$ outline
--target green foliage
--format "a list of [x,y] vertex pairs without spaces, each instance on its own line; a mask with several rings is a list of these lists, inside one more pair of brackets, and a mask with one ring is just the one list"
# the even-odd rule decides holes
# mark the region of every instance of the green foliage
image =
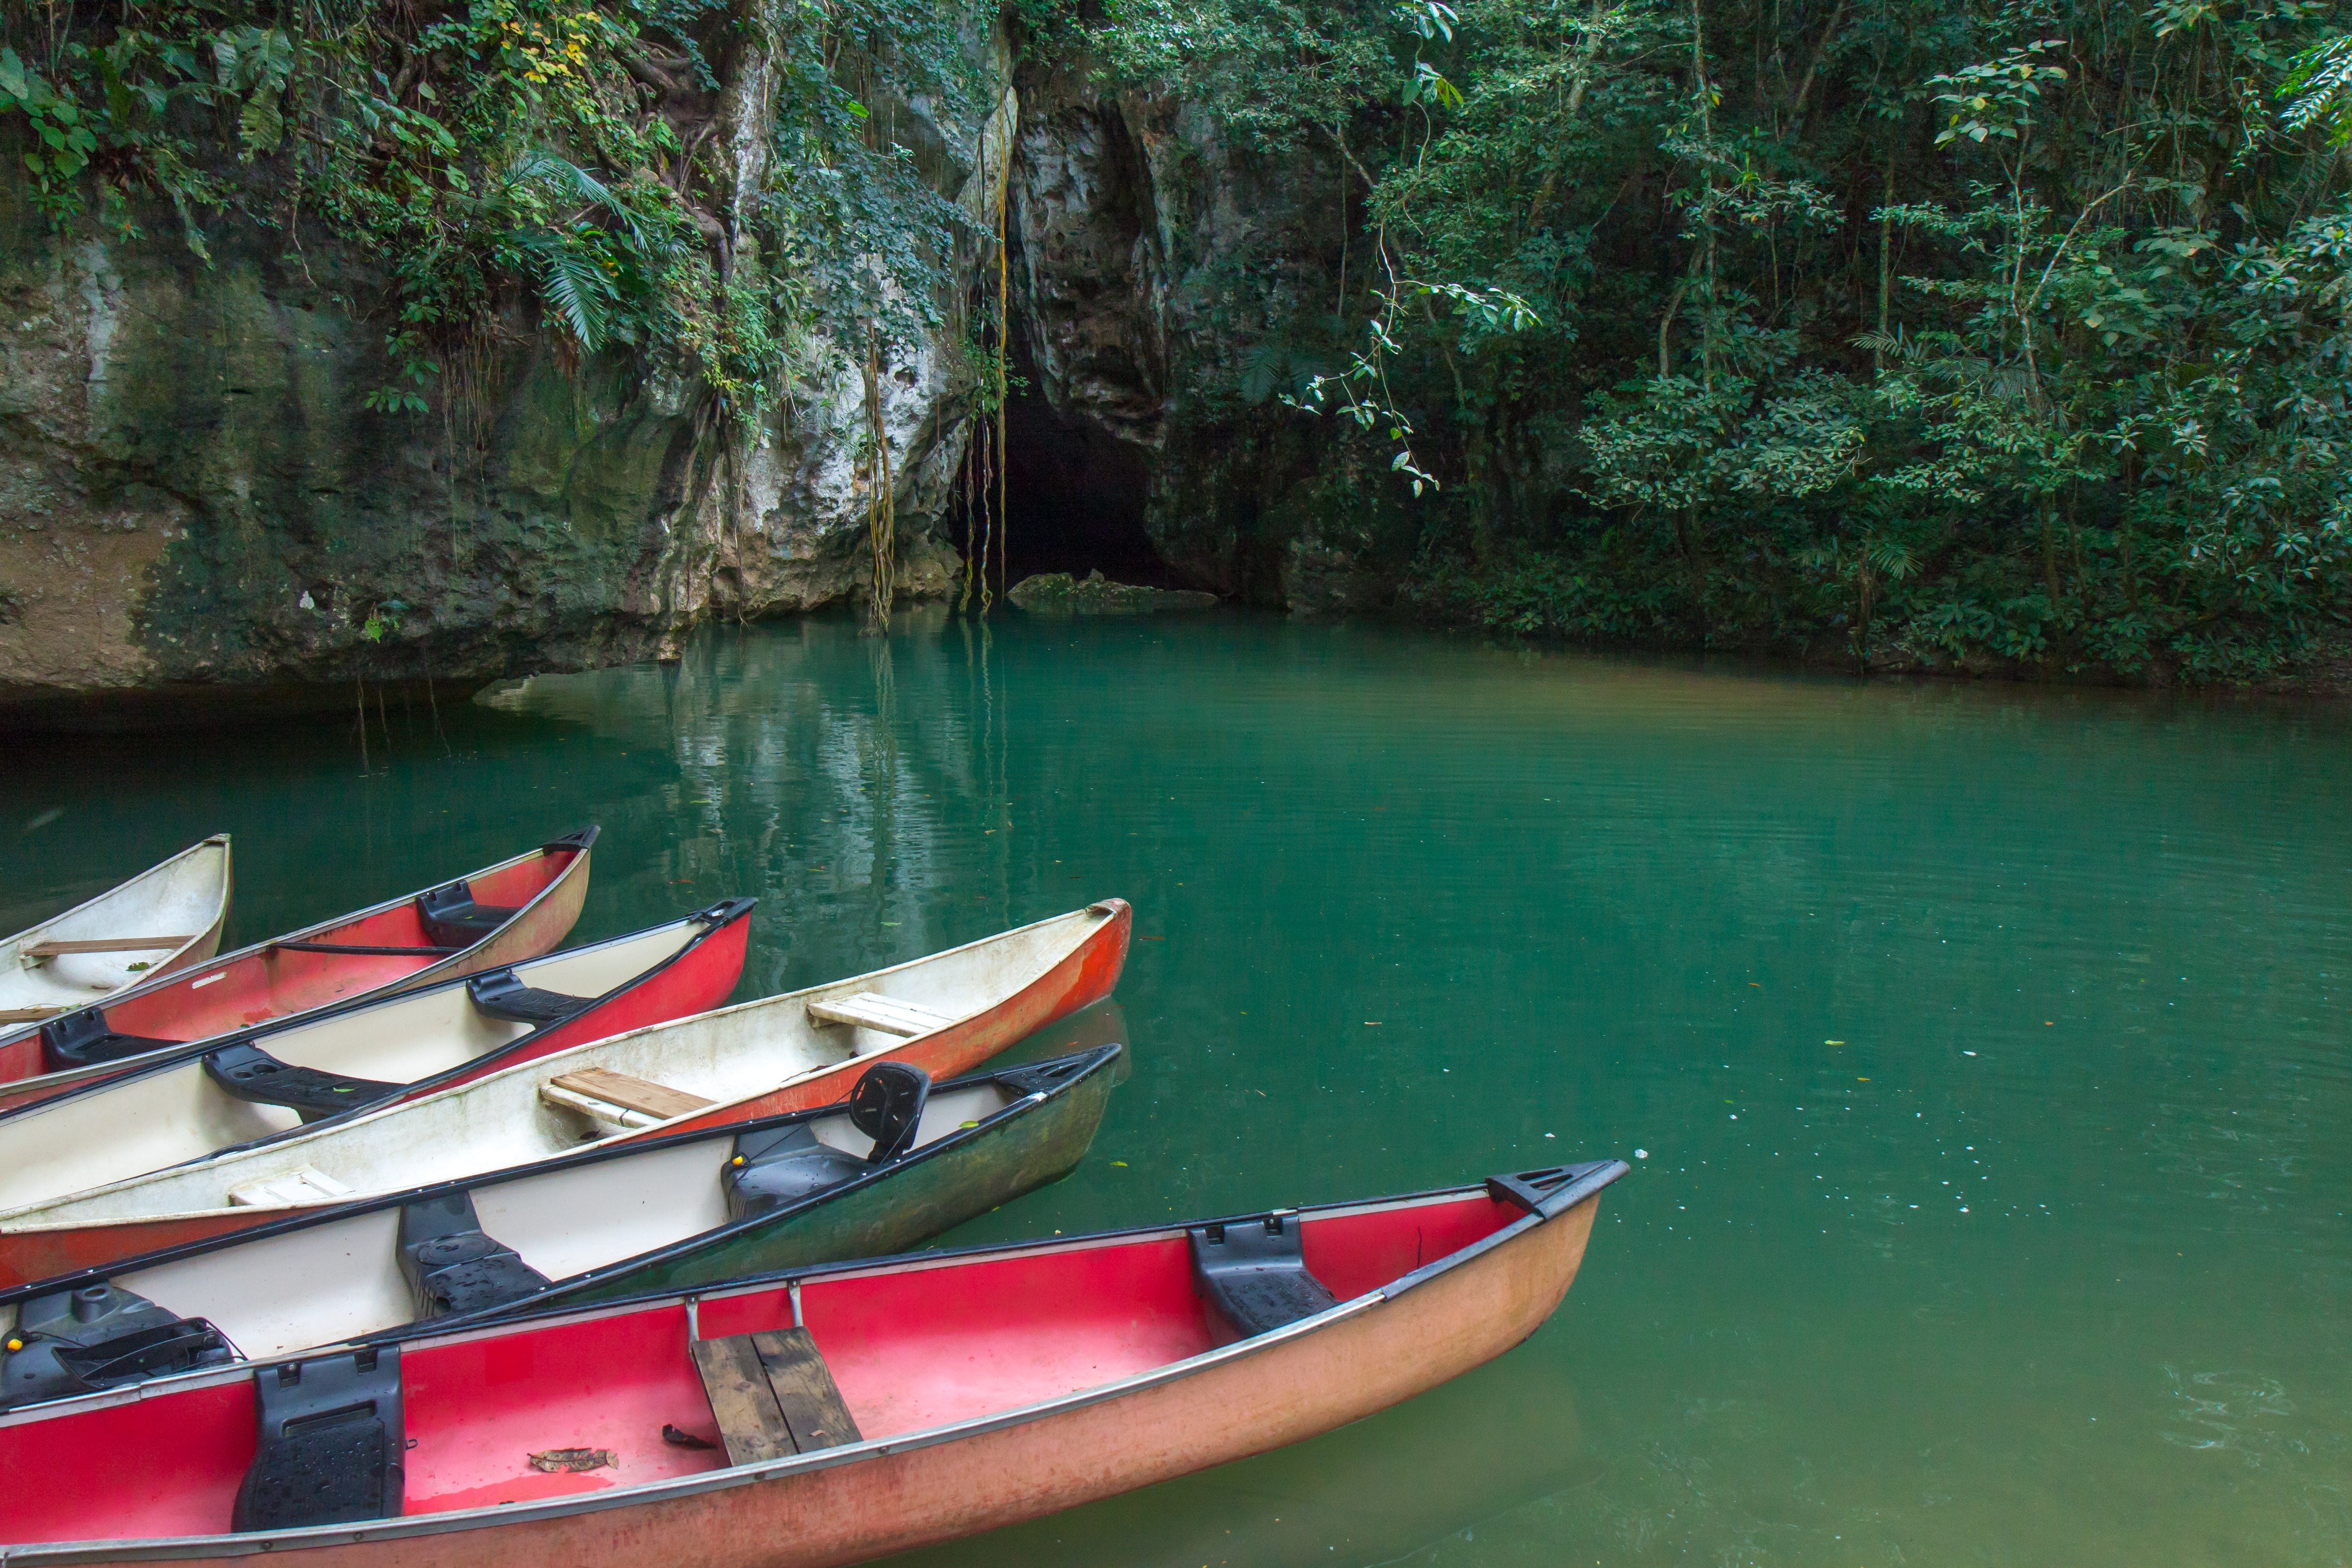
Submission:
[[2352,37],[2333,38],[2298,56],[2278,91],[2286,103],[2281,117],[2284,127],[2292,133],[2324,128],[2330,144],[2339,148],[2352,142]]
[[1236,420],[1289,381],[1293,407],[1337,407],[1394,443],[1424,528],[1410,595],[1425,608],[1509,630],[1602,639],[1835,650],[1880,664],[2044,668],[2204,679],[2260,679],[2352,640],[2352,318],[2351,44],[2311,0],[2161,0],[2144,12],[2015,0],[1462,0],[1454,8],[1250,0],[1127,0],[1059,34],[1085,33],[1110,86],[1179,93],[1247,141],[1320,162],[1301,181],[1351,190],[1349,293],[1285,319],[1216,321],[1246,350],[1196,369],[1243,395],[1199,405]]
[[[796,345],[823,327],[862,341],[868,325],[893,338],[933,321],[959,221],[850,89],[969,111],[978,97],[967,34],[987,25],[978,8],[866,0],[730,8],[714,0],[482,0],[390,8],[356,0],[153,0],[137,8],[10,14],[0,21],[0,140],[20,140],[36,201],[59,226],[96,216],[128,232],[135,196],[169,202],[194,252],[207,257],[206,227],[245,224],[279,230],[297,266],[303,226],[319,224],[382,268],[389,287],[368,305],[384,320],[389,377],[362,399],[385,414],[422,413],[467,346],[504,336],[498,318],[520,295],[576,355],[621,349],[697,374],[726,412],[745,420],[784,393]],[[766,178],[746,193],[732,183],[742,150],[721,145],[721,73],[749,60],[780,78]]]
[[360,629],[360,636],[371,643],[380,643],[387,636],[396,636],[409,605],[396,598],[382,601],[366,616]]

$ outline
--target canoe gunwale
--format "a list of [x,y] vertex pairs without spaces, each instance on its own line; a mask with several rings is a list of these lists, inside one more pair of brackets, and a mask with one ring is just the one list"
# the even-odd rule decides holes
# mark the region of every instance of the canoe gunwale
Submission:
[[[72,1229],[78,1226],[8,1228],[8,1218],[26,1209],[143,1180],[159,1173],[250,1151],[413,1102],[450,1085],[450,1080],[482,1071],[497,1058],[517,1052],[545,1032],[568,1027],[597,1008],[611,1005],[675,967],[732,923],[748,917],[757,900],[734,897],[658,925],[567,951],[567,956],[698,924],[703,927],[667,956],[594,997],[575,1013],[536,1026],[480,1055],[402,1087],[392,1096],[256,1139],[216,1148],[168,1166],[0,1211],[0,1233],[34,1234],[44,1228]],[[4,1140],[15,1120],[120,1091],[150,1075],[177,1071],[233,1043],[263,1045],[278,1035],[374,1009],[404,1005],[429,992],[464,986],[473,976],[454,974],[430,986],[389,993],[373,992],[345,1003],[291,1015],[136,1059],[131,1070],[73,1086],[55,1095],[0,1109],[0,1140]]]
[[[814,998],[1061,925],[1087,921],[1070,942],[1038,965],[1016,992],[978,1013],[887,1051],[871,1052],[800,1072],[782,1082],[648,1128],[625,1132],[601,1141],[601,1145],[622,1146],[662,1137],[704,1132],[790,1111],[822,1109],[845,1094],[857,1075],[877,1061],[895,1058],[908,1047],[951,1032],[974,1031],[1017,1008],[1070,965],[1109,951],[1108,973],[1097,995],[1051,1010],[1027,1032],[1046,1027],[1070,1009],[1109,995],[1125,955],[1128,907],[1122,900],[1108,899],[862,976],[832,980],[796,991],[735,1003],[684,1017],[643,1025],[542,1056],[485,1069],[468,1063],[463,1081],[426,1092],[413,1089],[387,1101],[355,1108],[345,1116],[292,1128],[279,1135],[220,1150],[164,1168],[183,1172],[248,1153],[252,1148],[295,1145],[314,1136],[337,1136],[374,1119],[397,1116],[445,1096],[473,1093],[493,1081],[519,1072],[562,1072],[567,1061],[588,1060],[633,1038],[765,1009],[800,1005]],[[65,1235],[120,1223],[204,1221],[239,1212],[230,1207],[183,1210],[117,1219],[39,1222],[29,1218],[51,1200],[0,1209],[0,1249],[15,1239]],[[754,1100],[772,1099],[791,1090],[823,1097],[755,1113],[745,1109]],[[1011,1046],[1009,1039],[972,1054],[961,1067],[946,1069],[961,1077]],[[152,1178],[152,1171],[87,1189],[88,1194],[115,1191]],[[700,915],[751,903],[735,898],[711,906]],[[0,1110],[0,1135],[5,1135],[13,1109]],[[42,1270],[44,1278],[63,1278],[80,1270]],[[29,1280],[29,1269],[0,1277]],[[116,1268],[121,1260],[113,1259],[90,1268]],[[564,1157],[575,1151],[563,1148],[545,1157]],[[619,942],[644,936],[643,932],[610,940]],[[728,928],[724,922],[708,935],[714,937]],[[278,1222],[255,1216],[255,1226]],[[369,1004],[404,999],[380,997]]]
[[[1630,1169],[1622,1161],[1605,1161],[1538,1207],[1479,1240],[1313,1316],[1103,1385],[960,1421],[789,1458],[604,1490],[358,1523],[263,1532],[0,1546],[0,1564],[68,1564],[227,1558],[437,1535],[665,1503],[978,1437],[1152,1390],[1281,1349],[1362,1315],[1547,1227],[1566,1221]],[[1221,1222],[1200,1219],[1069,1239],[968,1249],[905,1260],[862,1260],[755,1277],[713,1291],[661,1292],[595,1304],[594,1308],[532,1314],[409,1343],[446,1343],[646,1309],[667,1301],[686,1305],[828,1277],[926,1270],[982,1258],[1002,1259],[1183,1236],[1192,1227]],[[0,1426],[251,1376],[249,1369],[190,1375],[31,1408],[22,1416],[0,1415]],[[1230,1217],[1221,1223],[1240,1223],[1275,1213],[1329,1218],[1452,1201],[1488,1193],[1482,1186],[1469,1186]]]
[[[611,1139],[562,1155],[340,1203],[304,1208],[267,1223],[216,1238],[191,1241],[0,1290],[0,1309],[39,1296],[300,1230],[331,1224],[453,1193],[473,1193],[501,1184],[750,1134],[842,1113],[845,1101],[727,1125],[683,1132],[649,1141]],[[1114,1063],[1126,1048],[1113,1042],[1042,1061],[1082,1062],[1069,1079],[1051,1089],[1020,1096],[968,1127],[951,1129],[905,1155],[781,1208],[738,1219],[614,1262],[551,1281],[550,1291],[587,1289],[602,1275],[640,1269],[867,1188],[877,1179],[964,1146],[1072,1091]],[[572,1308],[527,1301],[391,1328],[338,1343],[355,1346],[453,1337],[462,1331],[602,1308],[609,1301],[583,1302]],[[1037,1064],[1026,1061],[1015,1067],[969,1074],[932,1085],[934,1093],[973,1088]],[[238,1361],[220,1372],[246,1372],[297,1355],[306,1358],[339,1348],[331,1345]],[[640,1302],[678,1293],[660,1289],[617,1299]],[[24,1410],[50,1409],[61,1402],[50,1401]],[[721,1289],[732,1294],[739,1281],[730,1279]],[[750,1278],[786,1278],[773,1272]],[[789,1277],[806,1277],[806,1267]]]
[[1426,1283],[1495,1248],[1524,1228],[1558,1218],[1630,1172],[1630,1166],[1619,1159],[1593,1163],[1557,1191],[1549,1194],[1523,1219],[1443,1258],[1398,1278],[1381,1288],[1382,1296],[1392,1299]]
[[[585,877],[599,829],[593,825],[564,840],[556,840],[451,880],[483,879],[558,851],[571,852],[570,862],[492,934],[411,974],[359,994],[184,1043],[187,1046],[212,1045],[298,1019],[307,1022],[508,963],[543,953],[504,957],[492,946],[530,924],[554,900],[577,886],[569,929],[585,895]],[[429,887],[344,913],[240,948],[153,975],[56,1017],[62,1018],[93,1008],[110,1009],[196,977],[197,971],[228,967],[413,904]],[[33,1104],[176,1057],[159,1051],[0,1082],[0,1096],[16,1103],[0,1103],[0,1119]],[[0,1025],[0,1044],[10,1044],[37,1034],[49,1019],[24,1027]],[[18,1098],[45,1089],[37,1100]]]

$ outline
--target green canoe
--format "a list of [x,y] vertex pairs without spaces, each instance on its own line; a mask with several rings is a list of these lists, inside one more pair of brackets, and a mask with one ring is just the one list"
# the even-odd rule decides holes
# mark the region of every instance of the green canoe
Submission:
[[1089,1148],[1116,1081],[1123,1047],[1112,1045],[932,1085],[918,1068],[889,1061],[869,1069],[844,1104],[717,1129],[588,1150],[553,1161],[363,1201],[0,1292],[15,1348],[0,1359],[0,1409],[242,1360],[268,1360],[426,1321],[439,1324],[723,1282],[744,1275],[904,1250],[1068,1172]]

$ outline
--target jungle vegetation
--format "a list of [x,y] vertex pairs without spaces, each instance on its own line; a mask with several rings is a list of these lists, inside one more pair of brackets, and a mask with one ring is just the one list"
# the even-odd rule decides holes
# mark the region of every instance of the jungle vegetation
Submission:
[[[1190,406],[1234,421],[1311,423],[1329,464],[1373,464],[1410,525],[1403,596],[1430,613],[1595,642],[1805,650],[1882,664],[1979,664],[2155,679],[2261,680],[2341,657],[2352,622],[2352,49],[2334,5],[2293,0],[1015,0],[1007,15],[1032,58],[1080,59],[1105,91],[1183,99],[1240,157],[1337,179],[1327,296],[1312,307],[1236,298],[1224,335],[1241,349],[1191,362]],[[955,0],[31,0],[0,12],[0,137],[52,221],[137,229],[142,214],[172,213],[196,254],[225,220],[273,230],[294,253],[309,222],[382,259],[389,379],[368,395],[385,412],[422,411],[465,371],[519,293],[579,352],[629,344],[686,365],[740,419],[788,396],[814,331],[850,344],[937,329],[938,283],[959,246],[985,247],[877,114],[919,95],[978,110],[971,39],[990,11]],[[745,201],[715,60],[752,47],[776,71],[772,131]]]
[[1422,497],[1412,597],[1495,627],[1610,642],[1793,648],[1891,664],[2079,671],[2147,679],[2254,679],[2341,656],[2352,594],[2352,488],[2347,488],[2352,250],[2347,156],[2352,55],[2335,6],[2291,0],[1426,0],[1360,5],[1276,0],[1119,0],[1097,16],[1055,12],[1042,26],[1085,37],[1118,84],[1198,99],[1263,154],[1332,158],[1350,180],[1349,292],[1267,329],[1227,372],[1233,390],[1343,420]]
[[[0,9],[0,132],[51,223],[93,222],[122,238],[138,237],[144,214],[167,210],[197,257],[225,225],[268,231],[298,266],[307,225],[375,260],[386,273],[386,298],[342,302],[383,322],[392,375],[367,398],[385,412],[424,413],[434,398],[461,402],[481,351],[516,330],[503,313],[522,297],[571,352],[629,346],[701,381],[714,410],[748,422],[791,392],[819,330],[859,351],[877,334],[898,341],[939,327],[940,285],[966,223],[892,132],[891,108],[921,95],[966,118],[985,112],[984,84],[969,39],[978,9],[915,0],[757,4],[728,0],[28,0]],[[726,76],[761,84],[752,102],[730,102]]]

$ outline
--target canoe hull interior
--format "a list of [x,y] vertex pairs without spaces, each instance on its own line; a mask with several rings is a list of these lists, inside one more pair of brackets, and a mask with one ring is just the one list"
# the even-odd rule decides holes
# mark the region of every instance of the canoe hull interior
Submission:
[[[745,899],[673,925],[525,963],[517,973],[546,986],[585,985],[603,998],[562,1023],[536,1028],[482,1016],[460,983],[387,998],[311,1020],[291,1020],[255,1038],[261,1047],[294,1063],[409,1085],[380,1104],[397,1104],[616,1033],[704,1010],[726,997],[740,980],[752,905]],[[294,1110],[232,1099],[217,1088],[198,1054],[101,1082],[0,1117],[0,1197],[17,1222],[41,1213],[38,1205],[121,1183],[226,1148],[262,1145],[306,1129]],[[278,1217],[275,1208],[250,1207],[179,1218],[155,1232],[135,1222],[60,1228],[0,1225],[0,1284],[11,1285],[207,1236],[226,1234]]]
[[[454,955],[422,952],[361,954],[302,950],[291,943],[419,949],[432,945],[414,894],[142,983],[105,1001],[106,1027],[121,1034],[186,1042],[499,967],[551,952],[575,925],[588,888],[591,847],[585,843],[547,846],[467,876],[477,902],[520,909],[520,913],[487,938]],[[63,1069],[47,1060],[38,1027],[0,1026],[0,1112],[138,1069],[142,1057]]]
[[[519,1261],[518,1292],[443,1308],[429,1327],[444,1333],[460,1312],[470,1321],[720,1283],[769,1272],[903,1250],[1064,1175],[1082,1158],[1102,1120],[1122,1051],[1116,1044],[1004,1074],[983,1074],[932,1086],[912,1150],[880,1164],[844,1106],[650,1143],[609,1144],[538,1166],[312,1212],[226,1241],[128,1260],[109,1270],[45,1281],[0,1296],[0,1327],[19,1339],[27,1308],[40,1321],[61,1293],[102,1285],[220,1332],[241,1357],[268,1363],[329,1344],[424,1327],[419,1280],[402,1257],[404,1215],[466,1217],[447,1230],[476,1229]],[[755,1151],[796,1129],[814,1140],[814,1183],[765,1207],[730,1204],[730,1174],[748,1135]],[[84,1390],[72,1383],[30,1390],[16,1357],[0,1354],[0,1399],[30,1401]],[[48,1350],[29,1351],[35,1379],[47,1375]]]
[[[1108,913],[1108,918],[1076,948],[1001,1002],[941,1029],[886,1047],[888,1058],[919,1066],[936,1079],[962,1075],[1070,1013],[1111,997],[1120,977],[1131,941],[1132,908],[1122,899],[1110,899],[1092,907]],[[802,1076],[771,1092],[726,1103],[704,1114],[665,1124],[657,1131],[666,1134],[817,1107],[842,1099],[858,1073],[884,1052],[874,1051],[843,1062],[833,1071]]]
[[14,1034],[39,1016],[90,1006],[214,957],[227,916],[233,885],[231,843],[227,835],[215,835],[57,916],[0,941],[0,1034]]
[[[24,1563],[159,1561],[299,1548],[301,1562],[339,1568],[439,1568],[593,1561],[617,1568],[826,1568],[1014,1522],[1308,1437],[1399,1402],[1506,1352],[1541,1324],[1574,1281],[1598,1202],[1590,1193],[1536,1217],[1476,1188],[1406,1199],[1307,1211],[1298,1217],[1307,1265],[1344,1303],[1325,1315],[1239,1343],[1195,1291],[1184,1232],[1159,1231],[820,1270],[802,1280],[799,1308],[864,1441],[760,1467],[727,1469],[723,1454],[664,1442],[663,1426],[710,1439],[718,1428],[688,1354],[688,1315],[675,1300],[635,1302],[405,1343],[400,1356],[408,1448],[404,1518],[278,1537],[225,1536],[230,1498],[255,1450],[252,1382],[232,1374],[147,1389],[145,1399],[86,1400],[0,1421],[0,1461],[20,1483],[0,1502],[0,1529]],[[702,1298],[696,1317],[705,1339],[791,1325],[792,1295],[773,1281]],[[610,1449],[618,1463],[583,1473],[540,1473],[528,1457],[557,1448]],[[110,1458],[142,1455],[142,1496],[107,1484]]]

